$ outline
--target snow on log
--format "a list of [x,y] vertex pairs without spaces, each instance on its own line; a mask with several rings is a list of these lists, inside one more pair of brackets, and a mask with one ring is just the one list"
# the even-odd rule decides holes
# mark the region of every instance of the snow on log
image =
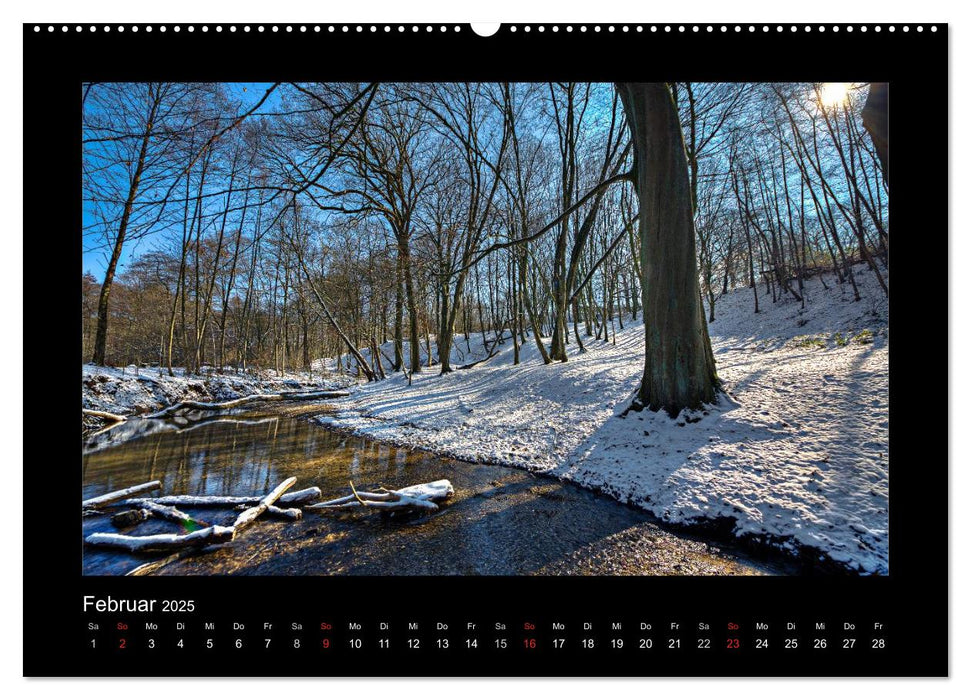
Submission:
[[[292,508],[286,509],[271,505],[266,509],[266,515],[277,519],[292,520],[302,519],[303,513],[300,508]],[[237,511],[242,511],[247,509],[246,505],[235,506]]]
[[280,394],[254,394],[222,402],[203,402],[191,400],[186,400],[169,406],[146,416],[148,418],[161,418],[170,416],[180,411],[189,409],[211,411],[219,411],[258,401],[279,401],[284,397]]
[[139,536],[131,536],[112,533],[94,533],[85,538],[86,543],[93,546],[127,550],[131,552],[152,551],[167,551],[233,540],[234,534],[234,528],[215,525],[210,527],[187,534],[158,534]]
[[350,396],[350,392],[342,391],[324,390],[326,391],[306,392],[284,392],[280,395],[286,400],[311,400],[324,398],[328,399],[337,398],[342,398]]
[[408,497],[425,500],[442,500],[454,495],[454,489],[451,483],[447,478],[435,481],[406,487],[391,492]]
[[125,503],[130,503],[136,507],[147,511],[152,515],[174,522],[183,526],[190,526],[196,529],[203,529],[209,526],[209,523],[198,520],[190,515],[171,506],[163,505],[148,499],[131,499]]
[[[399,496],[391,500],[382,500],[378,501],[368,500],[361,500],[360,505],[368,508],[372,508],[383,511],[421,510],[432,511],[437,511],[440,507],[433,501]],[[347,506],[338,506],[338,508],[343,508]]]
[[[355,507],[360,505],[354,494],[305,506],[306,510],[322,510],[336,506],[340,506],[349,504]],[[357,494],[366,500],[372,500],[377,501],[390,499],[391,495],[389,491],[377,492],[366,492],[362,491]]]
[[349,392],[339,391],[319,391],[315,392],[289,392],[273,394],[255,394],[221,402],[203,402],[191,400],[186,400],[164,408],[146,416],[148,418],[162,418],[171,416],[184,410],[221,411],[257,401],[308,400],[327,398],[340,398],[349,396]]
[[239,515],[234,522],[233,528],[238,531],[243,529],[254,521],[279,499],[282,494],[296,482],[296,477],[290,477],[283,482],[261,499],[257,505],[250,508]]
[[[132,499],[136,501],[149,500],[160,505],[203,508],[224,508],[231,509],[237,506],[252,506],[258,504],[263,497],[259,495],[251,496],[221,496],[172,495],[146,499]],[[298,506],[316,501],[321,497],[321,491],[317,486],[283,494],[277,501],[278,505]],[[137,503],[125,501],[124,505],[137,505]]]
[[126,416],[115,414],[109,412],[89,409],[82,409],[82,414],[85,415],[106,420],[112,423],[124,422],[128,419]]
[[444,479],[422,484],[414,485],[395,490],[382,489],[376,492],[358,492],[351,483],[352,494],[347,496],[307,506],[304,509],[316,511],[340,511],[366,507],[386,511],[417,510],[435,511],[439,509],[435,501],[447,499],[454,494],[454,489],[449,480]]
[[157,480],[130,487],[122,490],[116,491],[83,501],[82,500],[82,509],[92,509],[126,499],[138,494],[161,488],[161,482]]
[[266,513],[269,516],[280,519],[293,520],[300,520],[303,516],[303,511],[299,508],[289,508],[285,509],[272,505],[267,508]]

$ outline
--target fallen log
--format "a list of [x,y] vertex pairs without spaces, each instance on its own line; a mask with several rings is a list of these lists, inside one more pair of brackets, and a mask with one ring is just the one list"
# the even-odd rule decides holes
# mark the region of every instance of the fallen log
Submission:
[[[432,482],[414,485],[395,490],[382,489],[376,492],[361,491],[357,493],[366,500],[379,501],[393,500],[395,494],[413,499],[439,501],[454,495],[454,489],[450,481],[445,479]],[[359,505],[358,498],[353,494],[338,498],[305,506],[309,510],[318,510],[325,509],[331,506],[341,505],[352,503]]]
[[286,400],[312,400],[322,398],[342,398],[350,396],[350,392],[344,391],[325,390],[327,391],[307,392],[282,392],[281,396]]
[[[323,510],[337,506],[348,505],[355,507],[360,505],[354,494],[305,506],[305,510]],[[378,501],[383,500],[387,500],[391,498],[390,492],[384,491],[379,492],[359,492],[359,495],[368,500],[373,500]]]
[[278,401],[283,399],[282,394],[263,394],[259,395],[250,395],[222,402],[206,402],[187,400],[171,405],[146,416],[148,418],[162,418],[170,416],[180,411],[189,409],[209,411],[219,411],[258,401]]
[[266,514],[278,519],[295,520],[303,519],[303,511],[299,508],[280,508],[274,505],[267,507]]
[[[202,508],[225,508],[230,509],[240,506],[252,506],[259,503],[263,496],[212,496],[174,495],[143,499],[134,499],[130,502],[126,501],[123,505],[134,505],[143,500],[149,500],[160,505]],[[278,505],[297,506],[317,501],[321,496],[321,491],[317,486],[283,494],[277,501]]]
[[243,419],[231,417],[209,417],[187,422],[183,425],[176,424],[176,432],[182,433],[196,430],[200,428],[217,424],[229,424],[237,426],[251,426],[262,425],[279,421],[279,416],[270,416],[258,419]]
[[351,495],[311,505],[305,506],[305,510],[320,511],[336,511],[351,510],[362,507],[372,508],[384,511],[419,510],[436,511],[439,507],[436,502],[447,499],[454,494],[454,489],[450,481],[444,479],[438,481],[414,485],[395,490],[381,489],[374,492],[358,492],[350,482]]
[[131,499],[125,503],[130,503],[136,507],[146,511],[150,514],[192,529],[202,529],[209,527],[209,523],[197,519],[190,515],[171,506],[160,504],[148,499]]
[[82,409],[82,414],[93,417],[104,419],[112,423],[124,422],[128,419],[126,416],[115,414],[109,412],[90,409]]
[[[410,510],[418,510],[435,511],[439,510],[439,506],[434,502],[429,500],[408,498],[408,497],[397,496],[389,500],[382,500],[378,501],[361,499],[359,502],[361,506],[387,512]],[[345,508],[345,506],[340,506],[337,508]]]
[[236,531],[240,531],[254,521],[279,499],[282,494],[296,482],[296,477],[290,477],[284,481],[260,500],[258,504],[241,513],[235,520],[233,527]]
[[355,489],[352,481],[348,483],[357,502],[362,506],[384,511],[419,510],[437,511],[439,506],[429,499],[416,498],[403,494],[399,491],[389,491],[383,488],[380,493],[387,493],[387,498],[368,500],[362,497]]
[[157,480],[145,483],[82,501],[82,509],[92,509],[126,499],[137,494],[159,489],[162,486],[160,481]]
[[163,418],[171,416],[185,410],[220,411],[240,406],[249,403],[261,401],[310,400],[324,398],[342,398],[350,395],[348,391],[328,391],[313,392],[285,392],[273,394],[255,394],[220,402],[204,402],[192,400],[186,400],[169,406],[146,416],[148,418]]
[[87,544],[94,546],[126,550],[130,552],[155,551],[166,551],[230,541],[235,536],[234,528],[215,525],[210,527],[187,534],[158,534],[138,536],[131,536],[112,533],[93,533],[84,539]]
[[[297,520],[302,518],[303,514],[302,510],[299,508],[293,508],[285,509],[272,505],[267,508],[265,515],[278,519],[291,520]],[[243,511],[248,507],[244,505],[241,505],[234,508],[238,511]]]
[[427,500],[441,500],[446,499],[454,495],[454,487],[448,479],[442,479],[431,482],[409,486],[394,491],[392,492],[413,498]]
[[136,509],[126,510],[113,514],[110,519],[112,525],[119,529],[132,526],[148,520],[151,514],[146,510],[140,508]]

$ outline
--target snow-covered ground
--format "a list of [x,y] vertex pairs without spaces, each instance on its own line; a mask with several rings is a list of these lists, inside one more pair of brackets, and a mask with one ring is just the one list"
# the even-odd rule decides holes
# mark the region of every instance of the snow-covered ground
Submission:
[[160,373],[158,368],[140,368],[133,366],[122,368],[102,367],[85,363],[82,367],[82,407],[124,415],[147,413],[184,400],[223,401],[257,393],[270,393],[283,390],[298,390],[304,388],[332,388],[340,379],[336,377],[323,377],[318,373],[289,373],[278,376],[272,369],[260,372],[235,374],[229,371],[224,374],[204,372],[200,375],[188,375],[180,368],[174,368],[174,376],[169,376],[166,369]]
[[[462,333],[455,337],[450,355],[451,366],[455,368],[474,363],[486,358],[488,354],[484,342],[492,349],[495,341],[495,333],[487,330],[484,341],[480,332],[472,333],[467,339]],[[345,377],[345,383],[353,382],[357,374],[357,363],[350,354],[343,354],[338,364],[338,358],[321,358],[313,361],[312,366],[315,373]],[[433,365],[429,365],[429,341],[431,346],[431,357],[437,362],[437,348],[434,335],[429,339],[421,337],[418,356],[422,367],[431,367],[431,371],[439,371]],[[382,367],[386,373],[390,373],[390,369],[393,365],[394,351],[393,340],[379,345],[379,357]],[[376,369],[376,364],[369,347],[363,347],[358,350],[367,363]],[[410,346],[406,338],[402,348],[405,367],[410,366]],[[509,338],[509,331],[504,330],[504,337]]]
[[435,367],[415,376],[410,386],[402,375],[355,389],[323,422],[370,437],[469,460],[524,467],[585,485],[652,512],[664,522],[686,526],[725,525],[737,536],[807,556],[820,556],[862,573],[888,573],[888,348],[886,299],[870,272],[859,266],[855,269],[863,300],[854,303],[851,290],[827,276],[827,290],[818,278],[807,281],[805,310],[791,298],[774,304],[760,292],[761,313],[754,315],[751,289],[735,290],[716,302],[716,320],[710,327],[715,355],[728,396],[704,412],[672,418],[647,411],[620,416],[637,389],[643,362],[643,328],[638,322],[617,333],[616,345],[586,340],[588,351],[580,355],[572,343],[569,362],[543,366],[531,338],[523,348],[521,365],[513,366],[510,342],[493,358],[473,368],[439,376]]

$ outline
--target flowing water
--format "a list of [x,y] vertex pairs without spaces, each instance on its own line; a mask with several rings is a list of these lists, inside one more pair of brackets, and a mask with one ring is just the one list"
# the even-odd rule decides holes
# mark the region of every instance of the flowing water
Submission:
[[[302,521],[281,521],[263,516],[230,544],[171,561],[153,571],[157,574],[360,575],[609,575],[786,574],[779,565],[753,561],[737,552],[661,528],[647,514],[578,487],[516,469],[466,463],[342,434],[314,423],[310,418],[328,409],[320,403],[241,410],[207,420],[199,415],[173,422],[137,418],[87,439],[83,456],[83,499],[156,479],[163,484],[157,494],[262,495],[290,476],[298,477],[294,490],[318,486],[326,499],[349,494],[349,480],[359,489],[396,488],[448,477],[456,491],[438,512],[419,516],[365,512],[336,516],[306,512]],[[86,575],[123,574],[145,563],[162,559],[161,555],[136,555],[84,546],[83,569]],[[120,531],[130,535],[181,531],[177,523],[151,520]],[[230,524],[237,513],[228,509],[182,509],[209,523]],[[106,515],[83,518],[83,533],[116,531]]]

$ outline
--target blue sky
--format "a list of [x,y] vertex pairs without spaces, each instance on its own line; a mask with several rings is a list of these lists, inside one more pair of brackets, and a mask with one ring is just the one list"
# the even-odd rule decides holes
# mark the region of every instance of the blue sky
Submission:
[[[102,242],[92,238],[82,238],[82,272],[91,272],[100,283],[103,279],[111,251]],[[263,96],[272,83],[223,83],[229,93],[241,103],[240,111],[245,112]],[[142,240],[125,244],[117,273],[121,274],[133,254],[140,254],[151,248],[156,233]],[[279,106],[280,100],[278,93],[273,93],[264,104],[261,110],[271,112]],[[95,222],[87,210],[82,211],[82,224],[85,228]]]

